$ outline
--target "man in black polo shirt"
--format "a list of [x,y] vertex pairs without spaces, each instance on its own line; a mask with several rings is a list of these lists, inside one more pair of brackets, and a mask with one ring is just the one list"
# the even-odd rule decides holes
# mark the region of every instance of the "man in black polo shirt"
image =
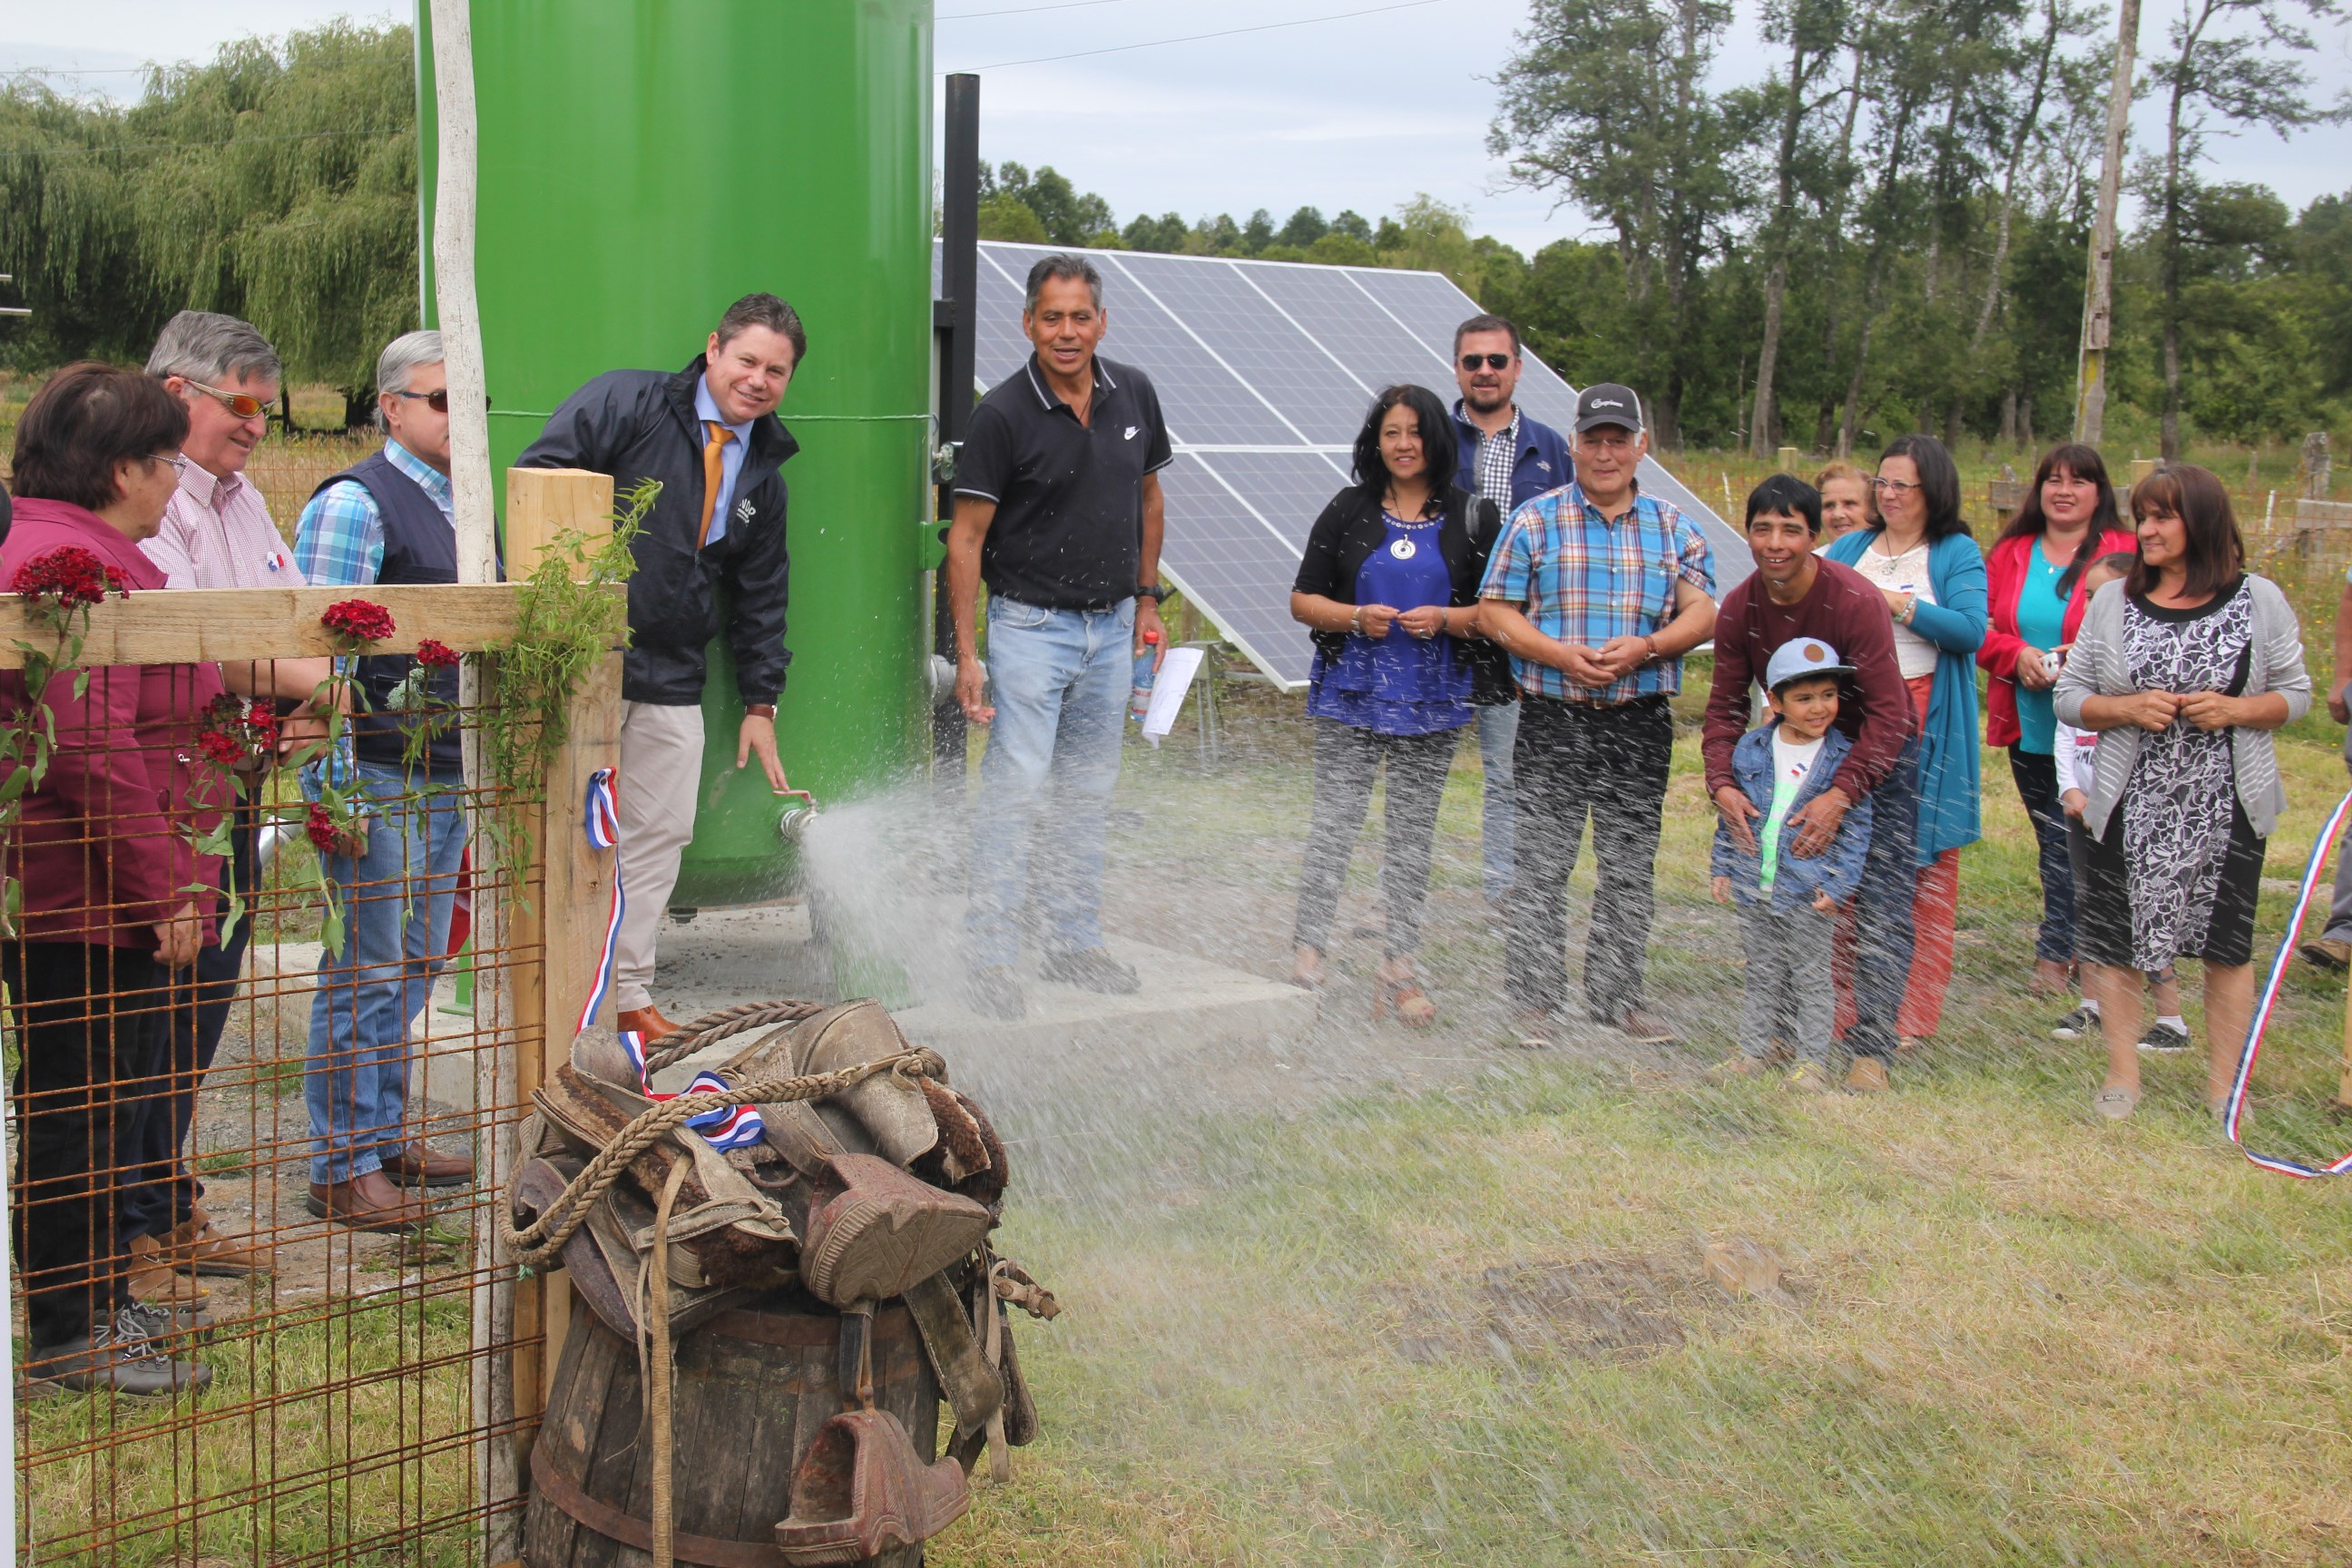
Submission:
[[[1095,354],[1107,325],[1099,272],[1083,258],[1056,254],[1039,260],[1028,276],[1023,325],[1037,352],[976,407],[957,466],[948,570],[958,653],[957,700],[970,721],[991,726],[973,833],[966,936],[969,999],[978,1011],[1013,1020],[1026,1012],[1016,966],[1024,925],[1034,925],[1047,949],[1043,977],[1108,994],[1136,991],[1138,975],[1104,949],[1099,916],[1108,801],[1116,781],[1134,657],[1150,639],[1164,655],[1156,587],[1164,512],[1158,473],[1172,458],[1156,393],[1141,372]],[[983,577],[991,592],[988,668],[978,659],[976,599]],[[1043,809],[1051,827],[1033,851],[1033,829]]]

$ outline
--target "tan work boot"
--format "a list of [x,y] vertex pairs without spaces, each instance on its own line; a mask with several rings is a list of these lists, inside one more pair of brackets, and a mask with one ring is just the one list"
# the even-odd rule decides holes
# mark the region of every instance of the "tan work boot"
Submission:
[[1853,1093],[1879,1093],[1887,1091],[1891,1086],[1885,1061],[1880,1058],[1864,1056],[1854,1058],[1845,1080],[1844,1089]]
[[272,1266],[272,1248],[250,1237],[233,1237],[219,1230],[202,1208],[195,1208],[189,1220],[178,1226],[165,1238],[161,1251],[171,1267],[184,1274],[241,1279],[269,1270]]
[[176,1272],[154,1237],[143,1236],[132,1240],[130,1249],[131,1262],[124,1283],[135,1301],[175,1310],[194,1309],[208,1298],[209,1292],[193,1278]]

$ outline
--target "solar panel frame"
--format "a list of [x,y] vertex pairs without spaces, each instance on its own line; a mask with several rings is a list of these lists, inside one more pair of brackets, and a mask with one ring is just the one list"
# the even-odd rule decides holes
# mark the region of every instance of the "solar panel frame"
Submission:
[[[1451,359],[1453,329],[1479,307],[1440,273],[1077,248],[1103,272],[1111,326],[1103,345],[1109,357],[1141,366],[1158,387],[1178,461],[1161,472],[1171,524],[1162,548],[1165,574],[1255,667],[1286,690],[1305,684],[1312,644],[1287,615],[1287,596],[1308,528],[1331,492],[1346,482],[1354,435],[1378,388],[1401,381],[1426,385],[1449,405],[1457,396]],[[1016,373],[1031,351],[1018,326],[1027,268],[1054,247],[982,241],[975,380],[982,392]],[[1652,458],[1641,469],[1643,489],[1679,507],[1710,542],[1720,594],[1752,569],[1743,535]],[[1526,353],[1516,400],[1533,416],[1564,430],[1572,425],[1577,390],[1532,353]]]

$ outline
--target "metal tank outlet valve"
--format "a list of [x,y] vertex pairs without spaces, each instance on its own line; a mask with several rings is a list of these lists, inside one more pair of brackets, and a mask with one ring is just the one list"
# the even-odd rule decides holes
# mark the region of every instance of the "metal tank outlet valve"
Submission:
[[779,824],[780,838],[788,843],[797,843],[802,839],[817,815],[817,804],[809,791],[796,789],[777,792],[778,798],[796,800],[783,810]]

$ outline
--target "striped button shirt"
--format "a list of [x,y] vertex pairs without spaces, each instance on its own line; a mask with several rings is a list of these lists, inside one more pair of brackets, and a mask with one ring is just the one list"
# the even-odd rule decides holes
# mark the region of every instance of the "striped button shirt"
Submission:
[[[1677,583],[1687,583],[1712,598],[1715,593],[1710,550],[1703,535],[1672,504],[1635,492],[1632,508],[1612,524],[1590,505],[1577,483],[1534,497],[1516,511],[1493,552],[1480,596],[1518,606],[1538,631],[1557,640],[1596,648],[1614,637],[1651,636],[1674,617]],[[1654,660],[1601,689],[1573,686],[1563,671],[1512,656],[1512,668],[1523,692],[1606,706],[1681,690],[1681,659]]]

